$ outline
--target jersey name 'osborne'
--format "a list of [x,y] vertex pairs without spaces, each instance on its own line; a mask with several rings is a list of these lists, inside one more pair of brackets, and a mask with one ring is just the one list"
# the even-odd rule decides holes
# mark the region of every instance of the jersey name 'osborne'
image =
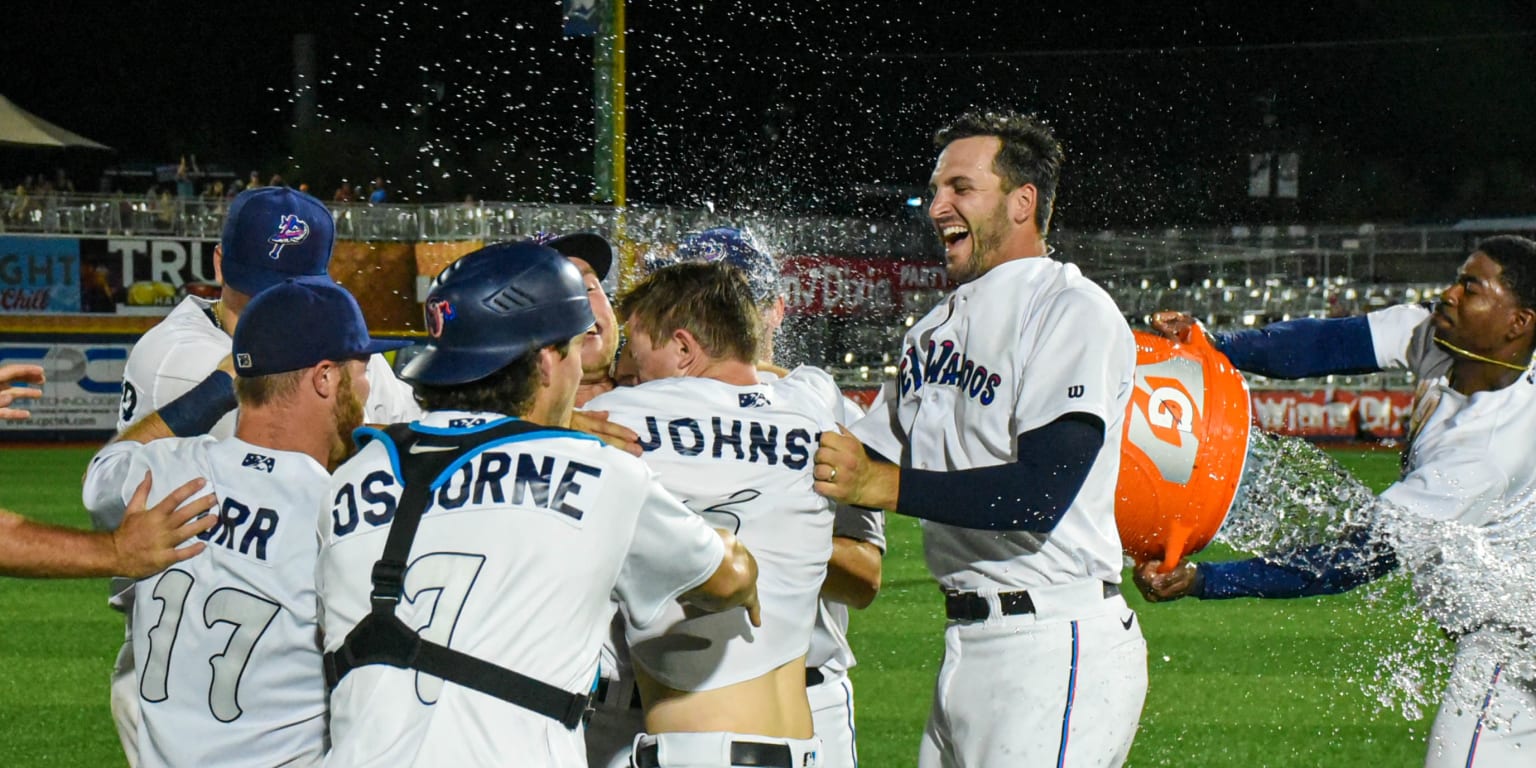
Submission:
[[931,340],[927,343],[926,357],[920,357],[916,346],[908,346],[903,355],[898,374],[901,397],[921,389],[925,383],[956,387],[963,394],[985,405],[990,405],[996,398],[996,390],[1002,382],[1000,375],[968,358],[963,351],[956,352],[954,342],[947,340],[937,344]]
[[[461,464],[437,491],[427,511],[499,507],[535,508],[560,513],[578,522],[584,517],[583,490],[589,498],[599,496],[602,468],[561,457],[522,452],[512,453],[495,450],[485,450]],[[391,472],[380,470],[369,474],[359,483],[343,484],[333,500],[333,531],[336,536],[344,536],[358,530],[360,522],[372,527],[385,525],[392,521],[398,506],[399,484]]]
[[796,428],[781,433],[779,426],[748,420],[712,417],[707,420],[685,417],[670,419],[663,425],[656,416],[648,416],[645,420],[645,429],[640,431],[639,444],[645,452],[653,452],[665,446],[680,456],[719,459],[723,458],[778,466],[795,471],[803,470],[809,461],[815,437],[808,429]]

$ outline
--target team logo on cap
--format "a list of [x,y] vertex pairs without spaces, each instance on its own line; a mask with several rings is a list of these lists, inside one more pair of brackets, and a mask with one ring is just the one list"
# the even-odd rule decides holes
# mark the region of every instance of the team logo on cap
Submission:
[[268,256],[275,260],[279,258],[281,250],[284,246],[298,244],[306,241],[310,231],[310,226],[295,214],[286,214],[281,216],[275,234],[269,238],[269,242],[275,244]]
[[426,318],[428,334],[434,338],[440,338],[444,330],[445,323],[455,318],[455,311],[452,305],[447,299],[435,298],[428,301],[426,307]]
[[236,362],[239,368],[250,368],[253,363],[251,356],[247,353],[239,353],[236,357]]

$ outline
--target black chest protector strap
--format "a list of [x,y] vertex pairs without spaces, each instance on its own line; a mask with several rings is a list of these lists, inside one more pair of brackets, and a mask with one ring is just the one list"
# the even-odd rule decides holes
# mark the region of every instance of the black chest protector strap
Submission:
[[381,557],[372,568],[371,612],[352,629],[338,650],[324,654],[324,669],[328,688],[334,688],[349,672],[361,666],[382,664],[419,671],[500,699],[558,721],[569,729],[576,729],[588,706],[589,696],[576,694],[425,639],[398,618],[395,610],[402,597],[409,554],[422,517],[435,490],[431,483],[450,465],[475,447],[523,433],[554,430],[518,420],[463,434],[432,434],[417,432],[404,423],[391,426],[384,432],[394,444],[404,488]]

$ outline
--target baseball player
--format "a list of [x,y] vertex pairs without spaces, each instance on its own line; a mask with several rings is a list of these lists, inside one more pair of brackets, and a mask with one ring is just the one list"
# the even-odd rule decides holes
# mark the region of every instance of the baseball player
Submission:
[[313,530],[330,501],[327,465],[361,422],[369,387],[367,357],[405,344],[370,339],[359,307],[348,292],[327,278],[288,281],[264,291],[250,302],[232,341],[241,414],[235,435],[160,439],[141,444],[129,438],[111,443],[102,453],[128,460],[95,462],[93,471],[120,479],[120,499],[116,509],[93,509],[98,516],[118,512],[147,470],[154,478],[151,499],[189,478],[205,477],[220,501],[213,528],[202,534],[205,552],[135,585],[133,652],[140,709],[137,760],[145,766],[229,766],[319,765],[326,746],[326,712],[314,579],[318,543]]
[[704,617],[689,616],[678,606],[650,625],[629,614],[625,637],[645,706],[645,735],[636,741],[631,765],[648,766],[820,765],[809,704],[804,690],[805,662],[820,589],[831,552],[832,512],[830,503],[813,492],[810,457],[817,434],[834,428],[841,395],[826,372],[804,368],[770,382],[760,381],[755,363],[760,331],[756,303],[741,272],[727,265],[686,263],[655,271],[623,297],[621,304],[641,384],[597,397],[590,404],[640,434],[647,464],[659,474],[665,487],[711,523],[734,531],[758,558],[763,627],[755,631],[740,612]]
[[582,381],[576,395],[576,407],[584,407],[587,401],[613,388],[612,366],[618,349],[619,332],[613,309],[603,285],[611,270],[614,259],[614,248],[603,236],[590,232],[578,232],[561,236],[543,234],[535,236],[534,240],[564,255],[581,273],[594,318],[594,324],[584,337],[580,346],[582,362]]
[[597,672],[599,646],[614,596],[639,623],[649,624],[678,599],[705,613],[743,606],[757,625],[756,562],[733,534],[713,529],[666,492],[640,460],[567,428],[582,369],[577,347],[594,322],[586,288],[576,267],[553,250],[528,241],[486,247],[460,259],[439,275],[425,305],[430,342],[404,369],[428,412],[416,423],[361,434],[367,442],[332,479],[332,512],[320,522],[319,590],[332,710],[332,765],[586,765],[580,725]]
[[[1418,379],[1402,478],[1380,496],[1409,519],[1431,525],[1453,522],[1473,531],[1490,557],[1515,562],[1529,559],[1529,542],[1536,530],[1536,455],[1527,448],[1536,423],[1536,374],[1529,369],[1536,344],[1536,241],[1503,235],[1480,242],[1435,306],[1401,305],[1354,318],[1290,321],[1262,329],[1218,336],[1218,345],[1240,368],[1288,377],[1394,369],[1412,370]],[[1458,596],[1430,601],[1425,608],[1459,643],[1450,682],[1431,730],[1426,767],[1528,765],[1536,739],[1536,681],[1509,665],[1511,648],[1528,648],[1529,631],[1515,611],[1487,601],[1481,586],[1447,583],[1449,570],[1428,566],[1413,574],[1421,593]],[[1227,563],[1182,564],[1167,574],[1156,574],[1157,560],[1138,566],[1135,580],[1149,599],[1264,597],[1291,597],[1342,592],[1386,574],[1400,565],[1392,537],[1404,534],[1366,526],[1333,543]],[[1160,312],[1155,326],[1169,335],[1197,330],[1189,316]]]
[[[849,607],[865,608],[874,600],[880,585],[885,547],[883,511],[838,504],[835,509],[832,552],[806,662],[806,683],[817,737],[822,741],[821,761],[825,768],[854,768],[857,764],[853,685],[846,672],[857,663],[847,639]],[[777,262],[768,248],[745,230],[722,226],[682,238],[671,261],[680,262],[720,262],[738,269],[747,279],[759,312],[763,330],[757,354],[760,380],[769,381],[788,372],[774,366],[776,335],[785,318],[786,310]],[[863,416],[863,410],[848,398],[840,397],[841,407],[835,418],[839,424],[851,424]]]
[[[214,258],[215,274],[224,285],[220,299],[212,302],[190,295],[134,345],[124,367],[119,433],[154,411],[164,417],[165,429],[144,433],[144,437],[209,435],[222,438],[234,434],[236,401],[229,357],[232,337],[246,305],[262,290],[294,277],[326,277],[334,240],[334,224],[330,211],[314,197],[285,187],[266,187],[244,191],[232,201]],[[412,419],[420,412],[407,385],[397,380],[384,357],[376,356],[368,361],[372,385],[365,409],[365,421],[383,423]],[[135,765],[134,739],[139,698],[133,675],[130,625],[114,668],[111,699],[113,716],[130,765]],[[132,581],[113,579],[111,605],[132,621]],[[184,395],[176,409],[166,407]]]
[[1133,613],[1119,594],[1121,551],[1113,510],[1120,451],[1121,422],[1131,390],[1135,353],[1131,334],[1113,301],[1074,267],[1054,260],[1045,242],[1063,153],[1046,126],[1015,113],[967,113],[935,135],[941,152],[931,179],[930,217],[944,244],[948,278],[959,287],[906,333],[898,375],[884,402],[844,435],[824,434],[816,458],[817,490],[845,503],[893,510],[923,519],[926,562],[946,595],[945,651],[919,756],[919,766],[1119,765],[1130,749],[1146,690],[1146,647]]

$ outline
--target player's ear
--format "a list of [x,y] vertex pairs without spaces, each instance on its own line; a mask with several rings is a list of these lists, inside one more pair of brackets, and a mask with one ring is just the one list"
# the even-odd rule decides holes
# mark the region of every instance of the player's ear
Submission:
[[700,347],[697,340],[691,332],[685,329],[679,328],[673,332],[671,339],[677,346],[679,368],[687,368],[701,352]]
[[[564,358],[554,346],[545,346],[539,350],[538,361],[539,380],[542,387],[552,386],[555,371],[559,361]],[[565,354],[580,355],[580,349],[574,345]]]
[[1522,307],[1514,310],[1511,314],[1510,327],[1507,333],[1507,338],[1512,341],[1536,332],[1536,310]]
[[306,375],[309,385],[313,387],[317,395],[324,399],[329,399],[335,396],[340,387],[340,371],[335,364],[329,361],[322,361],[309,370]]
[[1038,201],[1038,189],[1032,184],[1027,183],[1020,185],[1009,192],[1007,206],[1010,219],[1018,226],[1033,221]]

